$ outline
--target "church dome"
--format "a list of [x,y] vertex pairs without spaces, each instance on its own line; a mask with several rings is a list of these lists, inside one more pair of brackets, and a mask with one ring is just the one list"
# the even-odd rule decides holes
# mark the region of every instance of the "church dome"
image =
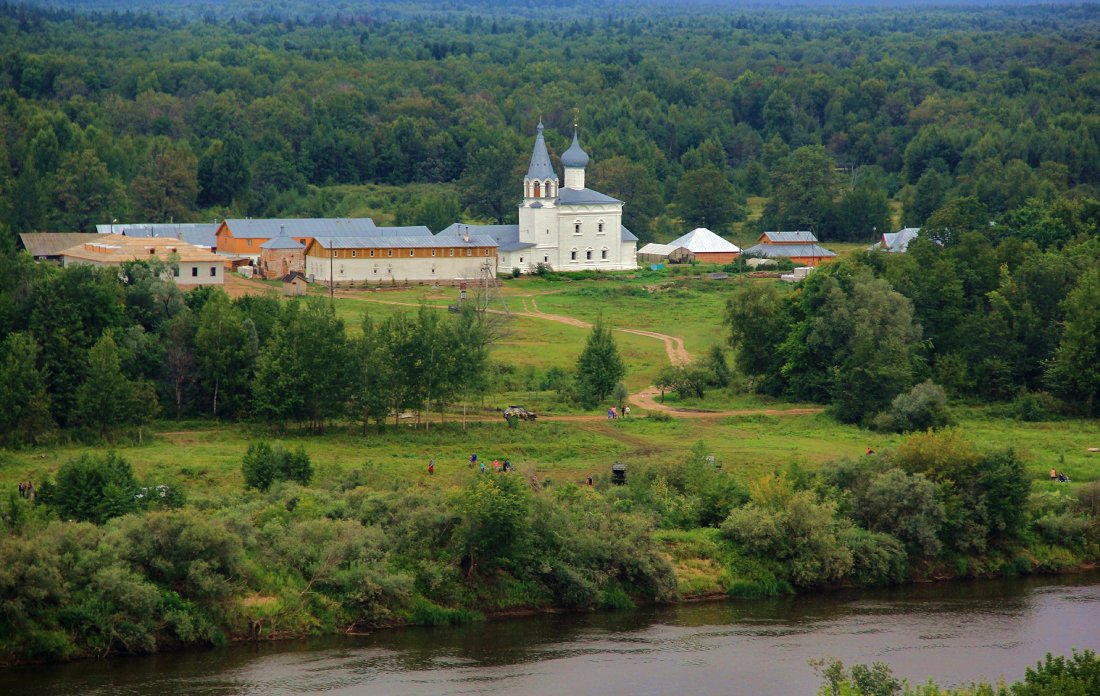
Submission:
[[557,179],[545,143],[543,133],[544,128],[540,118],[537,128],[537,136],[530,163],[527,175],[528,180],[549,179]]
[[575,130],[571,146],[562,154],[561,159],[563,166],[571,168],[583,168],[589,163],[589,156],[580,146],[576,130]]

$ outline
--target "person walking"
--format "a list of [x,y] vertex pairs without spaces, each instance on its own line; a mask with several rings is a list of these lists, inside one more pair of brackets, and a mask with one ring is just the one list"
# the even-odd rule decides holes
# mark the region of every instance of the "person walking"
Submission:
[[477,462],[477,456],[476,452],[471,454],[469,461],[469,465],[471,468],[474,467]]
[[431,458],[428,467],[428,472],[429,476],[434,475],[435,467],[435,463],[434,458]]
[[623,410],[623,412],[624,418],[628,418],[630,414],[630,409],[629,405],[624,405]]

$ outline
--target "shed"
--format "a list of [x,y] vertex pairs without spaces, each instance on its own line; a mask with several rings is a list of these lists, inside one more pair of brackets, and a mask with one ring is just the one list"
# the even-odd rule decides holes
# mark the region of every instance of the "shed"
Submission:
[[303,296],[307,294],[308,285],[308,281],[302,272],[294,271],[282,277],[282,294],[289,297],[294,296]]
[[637,251],[637,258],[640,263],[688,263],[695,259],[694,254],[686,247],[669,244],[649,243]]

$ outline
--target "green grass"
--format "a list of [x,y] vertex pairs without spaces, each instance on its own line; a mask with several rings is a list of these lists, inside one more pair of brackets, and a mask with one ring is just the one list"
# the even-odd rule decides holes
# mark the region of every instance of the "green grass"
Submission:
[[[703,439],[724,468],[746,481],[794,463],[810,467],[841,458],[862,456],[868,446],[880,452],[898,443],[900,438],[837,423],[825,415],[758,415],[656,422],[645,418],[641,408],[630,421],[555,422],[542,419],[510,430],[498,415],[503,407],[516,402],[544,414],[584,413],[577,406],[561,402],[555,393],[531,390],[534,382],[551,367],[572,369],[589,330],[532,316],[515,316],[508,332],[493,349],[493,361],[514,366],[524,388],[485,395],[470,408],[471,417],[487,419],[462,431],[455,413],[447,414],[448,427],[437,427],[438,413],[429,432],[405,424],[363,434],[353,423],[331,428],[322,438],[293,434],[281,438],[285,444],[305,447],[323,477],[337,478],[371,465],[371,474],[386,485],[425,481],[428,458],[436,457],[437,472],[430,485],[458,485],[469,473],[465,463],[473,450],[485,460],[509,457],[522,471],[537,477],[580,481],[589,473],[601,473],[617,459],[636,465],[684,461],[694,443]],[[606,279],[580,281],[527,278],[505,281],[502,291],[515,313],[536,301],[541,311],[592,321],[601,313],[615,327],[654,331],[684,338],[687,349],[696,357],[722,340],[721,313],[731,285],[693,281],[672,273],[609,273]],[[240,489],[240,462],[249,441],[274,438],[266,428],[256,425],[162,422],[144,445],[120,444],[117,449],[132,462],[139,477],[169,477],[183,482],[192,490]],[[962,432],[981,447],[1014,447],[1022,453],[1036,482],[1044,482],[1050,468],[1065,470],[1076,483],[1100,479],[1100,454],[1087,453],[1087,448],[1100,446],[1100,422],[1079,420],[1027,423],[993,416],[988,408],[957,408]],[[457,289],[422,286],[399,290],[359,291],[336,300],[337,311],[355,334],[366,311],[378,321],[398,311],[413,311],[420,302],[443,307],[455,298]],[[23,478],[40,481],[66,460],[103,447],[62,445],[46,448],[0,453],[0,482],[12,485]],[[617,331],[616,336],[628,370],[625,380],[632,392],[645,388],[668,360],[662,341]],[[783,409],[802,406],[724,390],[710,392],[704,399],[682,400],[666,395],[667,405],[706,410]]]

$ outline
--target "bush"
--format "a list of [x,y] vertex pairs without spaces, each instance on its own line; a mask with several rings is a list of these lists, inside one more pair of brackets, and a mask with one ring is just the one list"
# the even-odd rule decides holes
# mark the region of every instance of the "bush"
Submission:
[[1036,422],[1049,420],[1062,411],[1062,403],[1056,398],[1047,392],[1034,392],[1024,391],[1013,401],[1011,411],[1012,417],[1025,422]]
[[1034,520],[1032,524],[1043,540],[1051,544],[1055,544],[1069,548],[1081,549],[1087,541],[1095,536],[1096,524],[1093,519],[1070,513],[1063,513],[1059,514],[1049,513]]
[[251,443],[242,462],[242,472],[246,487],[266,491],[276,481],[285,480],[307,485],[312,478],[313,473],[311,461],[301,446],[293,451],[287,451],[280,444],[273,448],[265,442]]
[[39,499],[50,507],[64,520],[85,521],[102,525],[106,520],[135,511],[138,507],[138,487],[130,464],[116,453],[112,452],[100,457],[86,454],[63,465],[58,471],[56,484],[45,486]]
[[920,474],[910,475],[899,469],[891,469],[874,477],[866,487],[856,493],[853,507],[857,515],[871,531],[888,533],[905,544],[910,555],[920,558],[932,558],[942,550],[938,535],[945,520],[944,504],[937,498],[936,485]]
[[952,424],[953,419],[947,407],[946,396],[942,387],[927,381],[914,387],[907,393],[901,394],[894,398],[889,409],[877,415],[872,422],[872,427],[879,431],[904,433],[913,431],[936,430]]

